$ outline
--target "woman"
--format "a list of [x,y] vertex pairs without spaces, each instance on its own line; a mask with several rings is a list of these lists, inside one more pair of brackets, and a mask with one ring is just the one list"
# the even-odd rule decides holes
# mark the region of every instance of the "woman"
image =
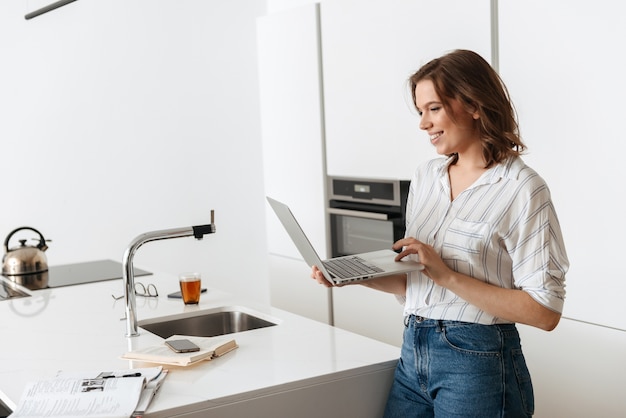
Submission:
[[[425,270],[371,280],[362,285],[397,295],[404,302],[405,328],[401,355],[385,411],[385,417],[529,417],[535,412],[532,386],[515,323],[522,323],[550,331],[558,325],[563,307],[565,274],[569,265],[558,221],[546,182],[519,157],[525,147],[519,136],[515,113],[504,84],[487,62],[473,51],[457,50],[424,65],[409,80],[415,106],[421,118],[420,128],[425,130],[440,157],[419,166],[412,179],[407,204],[406,237],[392,245],[399,253],[396,260],[409,257],[423,263]],[[315,266],[311,274],[318,282],[329,285]]]

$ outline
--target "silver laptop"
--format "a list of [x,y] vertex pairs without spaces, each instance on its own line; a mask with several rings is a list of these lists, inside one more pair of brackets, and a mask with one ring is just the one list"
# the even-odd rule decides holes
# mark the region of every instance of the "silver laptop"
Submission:
[[396,262],[394,259],[397,254],[390,249],[345,256],[322,261],[287,205],[269,197],[266,197],[269,203],[304,259],[309,266],[317,266],[329,282],[335,285],[345,284],[351,282],[370,279],[377,277],[423,269],[423,265],[415,261],[405,260]]

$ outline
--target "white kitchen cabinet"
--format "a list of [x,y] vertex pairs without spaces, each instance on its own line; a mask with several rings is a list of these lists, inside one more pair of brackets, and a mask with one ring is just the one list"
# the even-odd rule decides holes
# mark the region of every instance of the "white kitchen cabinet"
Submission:
[[272,306],[312,319],[325,323],[330,323],[329,306],[329,294],[330,290],[310,278],[310,268],[303,260],[286,257],[281,255],[271,254],[269,258],[270,278],[270,302]]
[[395,296],[360,286],[347,286],[333,289],[334,325],[340,328],[390,344],[400,347],[402,343],[404,327],[403,320],[403,305],[399,303]]
[[[321,68],[319,45],[319,7],[313,3],[259,18],[257,22],[259,75],[262,127],[265,194],[289,205],[317,251],[324,257],[326,252],[325,183],[325,164],[323,142],[323,125],[321,91]],[[309,279],[310,271],[270,207],[266,204],[266,221],[270,262],[271,301],[273,305],[315,319],[328,321],[328,291]]]
[[607,418],[624,416],[624,389],[626,385],[626,363],[623,356],[626,351],[626,332],[619,330],[563,318],[555,331],[547,332],[528,326],[518,325],[525,356],[532,378],[535,395],[535,418],[553,418],[557,417],[578,418],[598,417]]
[[408,77],[427,61],[451,50],[461,48],[472,49],[490,61],[490,0],[465,1],[461,0],[435,1],[333,0],[321,4],[321,16],[326,130],[327,170],[328,175],[371,178],[375,177],[409,179],[418,163],[436,156],[425,134],[419,130],[419,119],[413,107],[407,84]]
[[626,54],[623,47],[626,31],[622,18],[626,12],[626,4],[609,0],[590,2],[581,0],[500,2],[500,72],[509,89],[519,114],[521,133],[529,148],[524,160],[548,182],[560,221],[571,266],[567,276],[564,315],[581,320],[626,329],[626,305],[623,300],[626,293],[626,281],[621,267],[626,231],[626,219],[623,215],[624,165],[621,151],[624,147],[623,122],[624,109],[623,98],[626,94]]
[[371,418],[378,418],[382,416],[385,408],[388,391],[392,384],[395,367],[388,367],[372,372],[338,377],[333,381],[320,384],[312,383],[307,386],[293,389],[289,388],[277,393],[270,393],[222,406],[184,415],[185,418],[239,418],[244,417],[267,418],[287,417],[310,418],[342,418],[346,417]]

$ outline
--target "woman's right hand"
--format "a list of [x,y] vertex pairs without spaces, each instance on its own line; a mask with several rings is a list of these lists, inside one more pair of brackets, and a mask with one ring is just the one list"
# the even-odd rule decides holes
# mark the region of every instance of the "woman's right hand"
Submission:
[[391,293],[404,296],[406,292],[406,284],[407,278],[406,274],[399,274],[381,277],[364,281],[359,281],[342,285],[334,285],[326,280],[322,272],[315,266],[313,266],[310,277],[326,287],[341,287],[353,284],[358,284],[388,293]]

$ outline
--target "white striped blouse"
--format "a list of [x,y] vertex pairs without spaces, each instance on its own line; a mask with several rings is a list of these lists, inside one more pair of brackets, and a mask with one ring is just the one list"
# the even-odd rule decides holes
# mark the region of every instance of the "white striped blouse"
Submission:
[[[419,166],[411,182],[407,205],[407,236],[413,237],[434,247],[448,266],[456,271],[503,288],[515,288],[524,290],[539,303],[557,312],[562,312],[565,295],[565,276],[569,265],[558,219],[553,206],[549,190],[544,180],[519,157],[510,159],[489,169],[470,187],[461,193],[452,201],[447,168],[450,160],[445,158],[437,158]],[[450,291],[435,284],[421,272],[411,272],[408,279],[404,315],[412,314],[433,319],[444,319],[486,324],[504,323],[509,322],[493,316],[468,303]]]

